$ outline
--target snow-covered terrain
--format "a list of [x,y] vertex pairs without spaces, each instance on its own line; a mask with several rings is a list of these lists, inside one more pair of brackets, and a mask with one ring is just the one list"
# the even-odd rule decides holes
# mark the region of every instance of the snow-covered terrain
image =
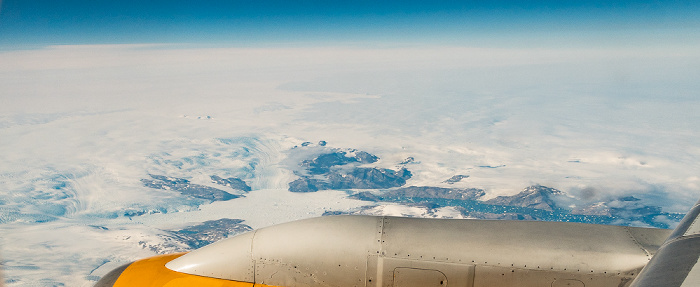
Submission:
[[[299,179],[300,164],[334,148],[349,152],[362,151],[378,156],[377,162],[350,164],[355,167],[411,171],[405,185],[484,190],[483,201],[516,194],[529,186],[542,185],[560,190],[590,214],[613,208],[655,206],[667,213],[684,213],[700,196],[698,165],[700,158],[700,100],[697,70],[700,60],[699,51],[678,49],[671,55],[654,48],[606,49],[491,49],[432,46],[361,48],[209,48],[157,45],[108,45],[104,46],[57,46],[40,49],[0,52],[0,256],[8,286],[91,286],[100,276],[123,263],[159,253],[182,251],[192,248],[176,231],[221,218],[244,220],[239,223],[254,228],[336,212],[457,218],[470,217],[457,207],[415,205],[403,202],[370,202],[347,197],[353,190],[324,190],[306,193],[289,192],[289,183]],[[203,186],[242,196],[215,201],[205,196],[195,197],[167,188],[150,188],[141,181],[154,175],[184,180],[198,188]],[[252,190],[246,191],[215,183],[211,176],[242,179]],[[674,227],[676,218],[655,218]],[[459,181],[445,182],[457,175],[464,175]],[[636,201],[619,199],[633,195]]]

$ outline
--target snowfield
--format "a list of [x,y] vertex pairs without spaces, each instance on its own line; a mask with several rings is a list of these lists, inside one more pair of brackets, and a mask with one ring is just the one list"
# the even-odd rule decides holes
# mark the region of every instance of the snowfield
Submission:
[[[700,66],[700,53],[688,50],[668,55],[651,48],[611,49],[494,49],[430,46],[381,48],[205,48],[159,45],[106,45],[102,46],[58,46],[32,50],[0,52],[0,256],[8,286],[92,286],[102,275],[121,264],[159,253],[185,251],[191,248],[173,236],[171,231],[222,218],[241,219],[243,224],[254,228],[336,212],[384,215],[459,218],[465,217],[451,206],[434,209],[407,204],[367,202],[348,198],[349,190],[329,190],[310,193],[290,193],[288,184],[298,178],[299,161],[312,158],[324,147],[306,152],[299,148],[306,142],[331,148],[362,150],[380,157],[373,167],[395,170],[403,166],[413,174],[405,185],[484,189],[487,199],[518,193],[522,188],[536,184],[556,188],[581,201],[596,202],[631,195],[666,212],[684,213],[700,196],[697,164],[700,160],[700,101],[696,67]],[[151,174],[186,179],[191,183],[245,196],[221,202],[189,197],[172,190],[148,188],[140,182]],[[211,176],[242,178],[253,190],[245,193],[211,182]],[[452,184],[444,182],[456,175],[470,176]]]

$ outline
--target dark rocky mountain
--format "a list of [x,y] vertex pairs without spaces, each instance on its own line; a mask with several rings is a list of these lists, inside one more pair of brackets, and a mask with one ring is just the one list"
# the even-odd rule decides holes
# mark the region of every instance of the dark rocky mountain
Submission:
[[392,196],[399,197],[397,196],[411,197],[438,198],[458,200],[477,200],[486,194],[483,189],[470,188],[465,189],[457,188],[446,188],[423,186],[420,187],[416,186],[409,186],[411,187],[400,188],[391,190],[382,195],[387,196]]
[[444,181],[443,183],[453,184],[459,182],[464,179],[469,178],[469,175],[456,175]]
[[166,254],[180,252],[190,251],[229,237],[253,230],[250,226],[243,224],[243,220],[223,218],[222,219],[207,221],[181,229],[173,230],[163,230],[156,240],[144,240],[137,242],[141,247],[152,251],[158,254]]
[[530,214],[524,213],[515,213],[509,212],[501,213],[479,212],[473,212],[466,209],[462,207],[455,208],[463,215],[468,217],[473,218],[488,220],[539,220],[538,218]]
[[324,154],[320,155],[316,158],[312,160],[306,160],[301,163],[301,166],[305,168],[312,174],[322,174],[330,172],[330,168],[334,166],[343,165],[353,162],[358,161],[353,157],[347,157],[344,152],[333,152],[335,153]]
[[214,183],[225,186],[235,189],[248,192],[249,191],[251,191],[251,187],[246,184],[246,182],[238,178],[233,177],[229,178],[222,178],[218,176],[214,175],[210,177]]
[[301,166],[307,169],[312,174],[324,174],[330,172],[332,167],[344,165],[351,163],[369,164],[377,162],[379,158],[369,153],[362,151],[355,152],[355,156],[349,157],[345,151],[335,151],[334,152],[322,154],[311,160],[304,160],[301,164]]
[[351,198],[369,201],[386,201],[392,199],[404,199],[408,198],[419,199],[438,199],[461,200],[475,200],[485,195],[484,190],[471,188],[467,189],[434,187],[426,186],[409,186],[411,187],[406,187],[387,190],[377,195],[370,192],[358,192],[348,197]]
[[[485,201],[476,200],[484,195],[483,190],[475,189],[455,189],[431,187],[409,187],[392,189],[381,192],[360,191],[349,196],[351,198],[369,202],[397,204],[423,208],[426,216],[434,216],[439,209],[445,207],[450,207],[460,212],[462,216],[469,218],[484,219],[529,220],[556,221],[643,226],[651,226],[659,228],[670,228],[669,222],[679,222],[685,214],[663,212],[661,207],[646,205],[639,199],[632,197],[624,197],[572,209],[568,206],[557,206],[557,197],[561,197],[561,202],[571,201],[560,190],[538,185],[525,188],[522,192],[512,196],[503,196]],[[353,211],[342,212],[352,214],[361,214],[376,212],[377,204],[363,207]],[[327,215],[337,213],[336,211],[328,211]]]
[[556,204],[553,197],[562,195],[562,192],[556,189],[551,188],[539,185],[535,185],[526,188],[518,194],[511,196],[499,196],[493,199],[485,201],[484,203],[492,205],[499,205],[523,207],[551,211],[557,208]]
[[372,167],[360,166],[374,163],[378,161],[379,157],[363,151],[357,151],[353,150],[350,157],[347,152],[339,150],[333,150],[332,152],[319,155],[315,158],[302,161],[300,165],[305,171],[295,173],[301,177],[289,184],[289,191],[296,192],[314,192],[319,190],[338,189],[376,189],[389,188],[403,186],[412,175],[407,169],[403,168],[396,170]]
[[289,184],[289,190],[293,192],[312,192],[320,190],[337,189],[376,189],[396,187],[404,185],[411,176],[410,170],[402,169],[396,171],[389,169],[367,168],[355,168],[347,172],[333,172],[327,173],[325,179],[316,179],[307,177],[303,177],[294,181]]
[[623,197],[617,198],[607,202],[600,202],[580,207],[575,208],[572,210],[572,214],[592,215],[599,215],[623,218],[641,218],[654,216],[662,213],[661,208],[656,206],[648,206],[643,204],[640,199],[632,196]]
[[303,177],[289,183],[289,191],[294,192],[315,192],[319,190],[324,190],[331,189],[330,184],[326,181],[321,180],[317,179],[312,179],[307,177]]
[[250,226],[243,224],[243,220],[223,218],[216,220],[206,221],[200,224],[177,230],[171,230],[173,236],[193,249],[197,249],[225,238],[231,237],[238,234],[253,230]]
[[377,162],[379,159],[378,157],[369,153],[362,151],[357,151],[354,157],[359,163],[364,164],[369,164]]
[[202,185],[194,184],[190,183],[188,179],[170,177],[159,175],[148,174],[153,179],[141,179],[141,181],[145,186],[150,188],[175,191],[187,196],[214,201],[225,201],[241,197],[242,196],[231,194],[222,190]]
[[406,169],[402,168],[397,171],[389,169],[369,168],[355,168],[348,172],[333,172],[328,174],[328,180],[330,183],[331,189],[375,189],[396,187],[405,185],[407,179],[408,179],[413,175]]

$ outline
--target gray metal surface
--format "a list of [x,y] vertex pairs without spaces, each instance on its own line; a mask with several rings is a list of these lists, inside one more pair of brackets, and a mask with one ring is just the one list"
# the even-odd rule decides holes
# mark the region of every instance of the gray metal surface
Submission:
[[569,223],[543,222],[432,219],[360,216],[331,216],[287,223],[262,229],[222,241],[185,255],[167,264],[167,268],[184,273],[277,286],[452,286],[475,287],[506,286],[626,286],[646,264],[671,231],[665,230]]
[[372,217],[359,217],[337,216],[335,217],[325,217],[298,221],[261,229],[257,233],[254,242],[253,257],[256,262],[255,283],[278,286],[364,286],[368,254],[376,254],[378,248],[379,228],[377,224],[377,219]]
[[189,274],[248,282],[254,282],[254,266],[255,262],[252,257],[252,249],[253,239],[257,231],[252,231],[234,237],[229,239],[220,241],[186,254],[166,264],[167,268]]
[[700,257],[700,202],[698,202],[686,215],[679,225],[673,232],[671,236],[667,239],[654,257],[634,281],[631,286],[636,287],[669,286],[667,287],[696,287],[700,286],[700,265],[698,261]]

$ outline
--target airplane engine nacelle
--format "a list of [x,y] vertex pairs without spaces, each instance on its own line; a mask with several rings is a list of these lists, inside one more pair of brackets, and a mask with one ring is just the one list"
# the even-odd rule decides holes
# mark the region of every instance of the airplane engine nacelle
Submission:
[[671,231],[665,230],[569,223],[493,221],[481,220],[449,220],[359,216],[332,216],[297,221],[264,228],[221,241],[184,255],[167,263],[166,268],[180,273],[271,286],[456,286],[465,287],[514,286],[626,286],[646,263]]
[[168,263],[166,267],[178,272],[267,285],[282,286],[364,286],[368,255],[375,255],[378,249],[379,228],[376,218],[368,217],[330,217],[323,220],[303,220],[261,229],[218,242],[190,253]]

